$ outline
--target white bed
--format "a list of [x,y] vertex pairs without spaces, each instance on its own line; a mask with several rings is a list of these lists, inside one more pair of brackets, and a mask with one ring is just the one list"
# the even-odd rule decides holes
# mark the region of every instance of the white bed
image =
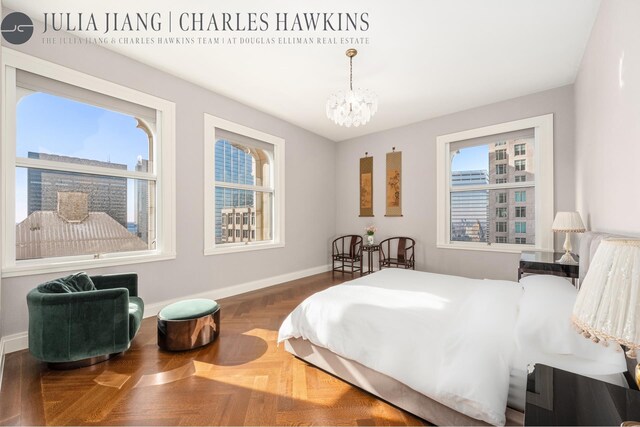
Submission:
[[399,269],[388,269],[319,292],[301,303],[286,319],[280,329],[279,341],[285,341],[285,348],[295,355],[402,408],[438,425],[483,424],[522,424],[527,365],[532,362],[540,362],[621,384],[625,381],[620,374],[626,367],[622,353],[592,343],[570,330],[569,317],[576,290],[565,279],[549,276],[539,276],[523,279],[523,284],[507,281],[480,280]]

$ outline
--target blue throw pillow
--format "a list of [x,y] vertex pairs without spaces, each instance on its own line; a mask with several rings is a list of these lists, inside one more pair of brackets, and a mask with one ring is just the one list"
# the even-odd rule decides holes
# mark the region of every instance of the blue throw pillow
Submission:
[[53,280],[40,285],[36,288],[41,292],[46,293],[70,293],[96,290],[96,288],[90,277],[84,272],[80,272],[66,277]]

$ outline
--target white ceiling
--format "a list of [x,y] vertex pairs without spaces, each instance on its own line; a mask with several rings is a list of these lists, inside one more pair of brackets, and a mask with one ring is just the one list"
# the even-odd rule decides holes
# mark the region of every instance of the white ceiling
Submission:
[[[54,4],[40,0],[1,0],[4,6],[37,17],[46,12],[91,12],[102,15],[106,12],[192,12],[268,12],[272,17],[277,12],[369,12],[370,30],[357,33],[232,33],[195,35],[250,37],[348,36],[367,37],[370,43],[363,45],[287,45],[183,46],[136,45],[114,44],[108,48],[278,117],[333,140],[339,141],[498,101],[573,83],[599,6],[599,0],[327,0],[312,3],[293,0],[266,1],[262,0],[225,1],[195,0],[137,0],[133,2],[106,2],[102,0],[56,0]],[[344,53],[348,47],[356,47],[360,53],[354,60],[354,86],[372,89],[379,96],[379,110],[368,125],[357,128],[343,128],[332,123],[325,117],[325,102],[330,93],[348,85],[348,61]],[[186,33],[168,33],[166,25],[162,32],[150,35],[194,36]]]

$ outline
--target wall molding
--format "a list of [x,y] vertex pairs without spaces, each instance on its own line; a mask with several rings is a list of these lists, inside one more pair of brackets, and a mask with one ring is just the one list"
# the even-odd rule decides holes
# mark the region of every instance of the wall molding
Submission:
[[[186,299],[199,298],[220,299],[274,286],[309,276],[326,272],[331,270],[331,265],[327,264],[303,270],[248,282],[208,291],[196,294],[188,295],[159,302],[145,305],[144,318],[155,317],[162,308],[169,304]],[[4,365],[4,358],[5,354],[23,350],[28,348],[28,332],[25,331],[0,338],[0,387]]]

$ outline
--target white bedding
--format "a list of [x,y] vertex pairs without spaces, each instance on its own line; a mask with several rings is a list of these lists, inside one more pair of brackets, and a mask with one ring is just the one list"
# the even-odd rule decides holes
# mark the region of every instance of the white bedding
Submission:
[[496,425],[504,425],[511,364],[515,350],[514,324],[517,318],[518,302],[523,292],[518,283],[506,281],[479,280],[399,269],[387,269],[317,293],[303,301],[285,320],[279,331],[279,342],[291,338],[304,338],[341,356],[358,362],[370,368],[394,378],[421,393],[468,416]]

